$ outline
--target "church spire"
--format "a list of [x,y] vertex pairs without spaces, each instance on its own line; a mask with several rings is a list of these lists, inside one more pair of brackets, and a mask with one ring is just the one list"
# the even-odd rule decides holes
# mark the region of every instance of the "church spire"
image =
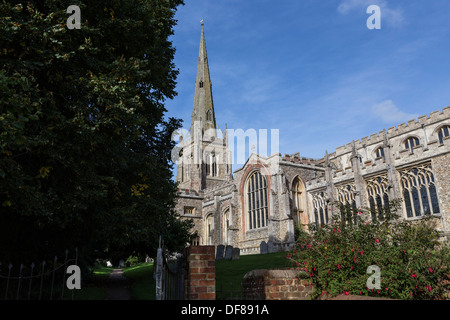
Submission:
[[194,101],[191,125],[191,135],[194,135],[193,129],[196,127],[201,129],[202,135],[208,133],[215,137],[218,137],[215,131],[217,127],[216,123],[213,100],[212,93],[212,86],[210,76],[204,32],[204,24],[202,19],[201,24],[202,26],[199,52],[197,74],[196,79]]

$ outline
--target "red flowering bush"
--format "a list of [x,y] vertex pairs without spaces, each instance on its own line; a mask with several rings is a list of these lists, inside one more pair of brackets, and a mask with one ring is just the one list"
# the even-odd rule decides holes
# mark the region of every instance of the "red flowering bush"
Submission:
[[[300,232],[295,247],[288,255],[296,267],[311,279],[315,289],[313,298],[323,295],[333,296],[341,294],[364,295],[397,299],[444,299],[444,279],[448,273],[449,251],[448,242],[440,242],[438,232],[435,228],[435,218],[428,217],[415,222],[400,219],[396,213],[401,205],[398,201],[394,201],[375,216],[373,212],[344,208],[342,214],[334,216],[330,224],[317,227],[313,225],[309,226],[310,232]],[[368,273],[369,266],[377,266],[380,272],[379,283],[371,282],[372,273]]]

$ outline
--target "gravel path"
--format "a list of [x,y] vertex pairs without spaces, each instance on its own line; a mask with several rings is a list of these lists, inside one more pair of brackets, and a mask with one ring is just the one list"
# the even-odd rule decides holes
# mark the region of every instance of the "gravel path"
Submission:
[[114,269],[109,276],[106,284],[107,300],[132,300],[131,292],[129,286],[129,282],[127,278],[123,274],[123,269]]

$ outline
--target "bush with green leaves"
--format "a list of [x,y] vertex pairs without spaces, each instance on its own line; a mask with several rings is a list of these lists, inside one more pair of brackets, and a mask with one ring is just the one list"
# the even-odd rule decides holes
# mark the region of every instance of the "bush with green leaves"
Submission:
[[[335,296],[341,294],[361,295],[399,299],[441,299],[445,297],[444,281],[448,275],[449,249],[448,242],[439,241],[440,235],[436,228],[437,217],[428,217],[415,221],[402,220],[397,213],[402,203],[396,200],[379,212],[342,207],[341,215],[333,215],[330,224],[321,226],[309,225],[309,232],[300,231],[295,247],[287,256],[299,270],[305,271],[314,285],[313,299],[322,296]],[[372,274],[367,272],[370,265],[380,267],[380,282],[378,287],[371,279]]]

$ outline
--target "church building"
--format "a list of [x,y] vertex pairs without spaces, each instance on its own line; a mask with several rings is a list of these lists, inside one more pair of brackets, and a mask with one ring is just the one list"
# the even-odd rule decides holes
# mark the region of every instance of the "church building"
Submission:
[[[307,228],[310,223],[318,226],[329,223],[332,215],[340,213],[340,208],[335,203],[356,208],[370,208],[377,211],[393,199],[403,199],[401,214],[403,219],[418,220],[428,216],[433,216],[443,236],[450,235],[450,107],[429,114],[349,143],[329,153],[325,151],[322,159],[301,158],[299,153],[282,155],[278,152],[267,157],[252,153],[242,168],[232,172],[229,130],[225,127],[224,132],[218,129],[215,116],[210,73],[203,24],[202,25],[192,118],[189,135],[179,143],[176,180],[180,184],[176,209],[181,217],[192,219],[199,237],[195,242],[200,245],[229,245],[240,248],[241,255],[260,253],[260,244],[264,241],[268,246],[268,252],[290,249],[294,243],[295,227]],[[373,219],[381,218],[374,214]]]

